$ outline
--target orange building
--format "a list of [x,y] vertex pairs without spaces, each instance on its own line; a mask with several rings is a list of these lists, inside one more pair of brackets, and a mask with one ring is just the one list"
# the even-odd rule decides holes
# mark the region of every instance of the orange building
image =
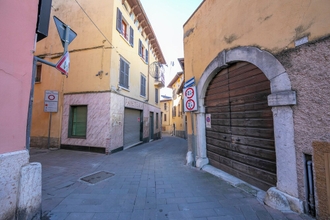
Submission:
[[[52,17],[55,16],[70,27],[78,36],[69,44],[70,62],[70,70],[67,78],[55,69],[43,64],[39,64],[40,75],[35,85],[31,146],[40,147],[50,147],[98,151],[108,153],[128,148],[140,143],[159,138],[161,131],[161,113],[159,105],[160,97],[160,90],[164,85],[164,77],[161,71],[162,65],[166,63],[152,27],[139,0],[111,1],[102,0],[95,2],[85,0],[77,1],[53,0],[52,9]],[[51,20],[49,37],[37,43],[36,55],[55,64],[63,54],[63,47],[54,24]],[[46,91],[54,91],[58,93],[58,110],[52,113],[44,112],[45,98]],[[52,114],[50,131],[49,132],[50,114]]]
[[313,1],[303,0],[281,1],[260,1],[254,0],[246,1],[204,0],[184,25],[184,43],[185,79],[194,77],[196,81],[198,109],[188,114],[188,133],[189,155],[196,149],[196,166],[214,173],[221,173],[225,172],[242,181],[267,192],[264,200],[268,205],[278,209],[305,212],[320,219],[327,219],[330,215],[330,204],[329,200],[330,184],[327,179],[330,175],[329,163],[330,143],[329,129],[330,81],[329,72],[330,22],[330,0]]

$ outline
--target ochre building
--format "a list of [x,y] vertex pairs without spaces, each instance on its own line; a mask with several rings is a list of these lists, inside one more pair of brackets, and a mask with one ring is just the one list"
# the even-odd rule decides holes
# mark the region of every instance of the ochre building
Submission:
[[[96,2],[85,0],[53,0],[49,32],[49,36],[37,44],[36,55],[40,58],[52,63],[57,63],[63,54],[63,46],[56,26],[53,20],[53,15],[71,28],[77,35],[68,46],[70,66],[67,78],[56,69],[41,62],[38,67],[38,72],[35,85],[31,147],[50,147],[70,149],[83,149],[108,153],[128,148],[140,143],[160,138],[161,128],[161,112],[159,106],[160,90],[164,85],[164,77],[158,68],[166,63],[155,34],[140,1],[136,0],[116,0],[112,1],[100,0]],[[58,108],[56,112],[45,112],[45,105],[48,98],[49,91],[55,91],[54,97],[58,97]]]
[[202,168],[211,167],[225,172],[267,192],[265,199],[265,203],[277,209],[308,213],[320,219],[327,219],[330,215],[330,196],[329,167],[330,137],[329,133],[330,121],[329,113],[330,99],[329,78],[330,61],[330,1],[325,0],[315,1],[302,0],[282,1],[242,1],[204,0],[184,25],[184,45],[185,79],[195,78],[198,98],[198,110],[187,114],[189,155],[196,148],[197,159],[196,166]]

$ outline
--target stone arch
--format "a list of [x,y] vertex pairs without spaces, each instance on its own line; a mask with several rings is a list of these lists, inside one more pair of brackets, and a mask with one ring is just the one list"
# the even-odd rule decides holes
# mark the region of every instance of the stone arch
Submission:
[[301,202],[297,199],[298,195],[296,160],[294,141],[293,112],[291,106],[296,104],[296,93],[292,90],[290,80],[286,71],[282,65],[273,55],[268,52],[255,47],[240,47],[230,50],[220,52],[210,63],[202,74],[197,84],[198,104],[198,110],[195,114],[197,127],[197,155],[196,166],[201,168],[209,162],[206,153],[205,116],[205,111],[204,102],[205,94],[209,84],[213,78],[220,70],[225,68],[231,63],[242,61],[248,62],[258,67],[263,72],[270,82],[271,93],[268,97],[268,105],[272,107],[274,127],[275,147],[277,162],[277,185],[275,190],[284,194],[290,202],[290,209],[302,210]]

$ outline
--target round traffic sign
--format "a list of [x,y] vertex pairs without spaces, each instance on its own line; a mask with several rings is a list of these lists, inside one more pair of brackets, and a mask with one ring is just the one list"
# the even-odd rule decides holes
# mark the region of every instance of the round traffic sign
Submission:
[[187,90],[186,88],[185,95],[185,96],[189,99],[193,97],[194,95],[194,89],[192,88],[188,88]]
[[50,100],[54,100],[55,98],[55,96],[53,95],[48,95],[48,99]]
[[187,99],[186,106],[187,110],[191,111],[192,110],[195,108],[195,101],[191,99],[189,99],[188,101]]

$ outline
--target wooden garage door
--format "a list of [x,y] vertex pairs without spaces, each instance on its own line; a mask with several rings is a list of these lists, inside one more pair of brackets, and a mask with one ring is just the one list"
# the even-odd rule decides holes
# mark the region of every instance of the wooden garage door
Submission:
[[267,97],[270,93],[270,82],[261,71],[255,66],[249,63],[243,62],[239,62],[219,72],[210,83],[206,93],[205,102],[207,114],[211,114],[211,128],[206,128],[207,155],[210,161],[210,164],[243,180],[264,190],[276,185],[276,162],[274,142],[273,121],[271,108],[267,105]]

